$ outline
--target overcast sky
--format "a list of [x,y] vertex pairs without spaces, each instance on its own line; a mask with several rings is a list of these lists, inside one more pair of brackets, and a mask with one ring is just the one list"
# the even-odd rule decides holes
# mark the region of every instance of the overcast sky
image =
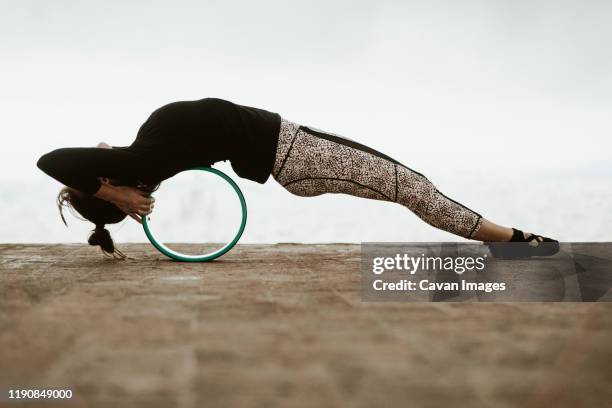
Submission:
[[612,97],[612,2],[602,1],[442,1],[420,2],[396,1],[257,1],[197,1],[191,2],[117,1],[95,2],[65,1],[1,1],[0,26],[2,137],[8,160],[3,160],[1,177],[31,177],[37,174],[32,165],[37,155],[57,146],[90,145],[102,140],[128,145],[151,110],[170,101],[214,96],[273,110],[295,121],[304,122],[375,145],[410,163],[415,152],[443,151],[470,154],[472,163],[481,152],[506,153],[541,160],[548,166],[563,166],[566,160],[585,163],[609,159]]
[[274,111],[291,120],[337,133],[367,144],[434,178],[463,169],[483,171],[483,182],[509,172],[527,173],[541,171],[562,177],[573,172],[612,174],[612,2],[606,1],[349,1],[101,1],[0,1],[0,130],[3,154],[0,163],[0,180],[42,181],[47,177],[34,167],[37,157],[54,148],[68,146],[91,146],[101,141],[124,146],[132,141],[139,126],[155,108],[172,101],[213,96]]

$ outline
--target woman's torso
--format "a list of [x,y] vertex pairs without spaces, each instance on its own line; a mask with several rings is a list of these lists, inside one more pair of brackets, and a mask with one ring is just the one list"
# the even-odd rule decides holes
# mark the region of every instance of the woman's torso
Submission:
[[218,98],[206,98],[200,100],[174,102],[161,107],[153,112],[139,130],[136,139],[128,149],[147,155],[157,162],[156,177],[162,179],[193,167],[208,166],[222,160],[230,160],[233,168],[239,176],[263,183],[269,175],[273,164],[280,125],[280,115],[265,110],[236,104]]

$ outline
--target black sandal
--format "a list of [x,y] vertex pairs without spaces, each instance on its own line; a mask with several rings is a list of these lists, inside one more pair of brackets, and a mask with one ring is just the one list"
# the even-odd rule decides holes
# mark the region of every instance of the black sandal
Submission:
[[551,256],[555,254],[559,251],[559,242],[550,238],[544,237],[539,235],[531,234],[527,236],[520,230],[513,228],[513,235],[509,242],[492,242],[486,243],[494,257],[502,259],[522,259],[537,256]]

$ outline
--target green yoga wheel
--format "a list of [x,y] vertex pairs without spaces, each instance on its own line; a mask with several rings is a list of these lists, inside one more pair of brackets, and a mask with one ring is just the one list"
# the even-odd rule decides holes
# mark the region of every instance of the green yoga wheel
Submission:
[[175,260],[185,262],[206,262],[217,258],[223,255],[229,251],[234,247],[241,237],[245,228],[247,219],[247,208],[244,196],[237,184],[226,174],[216,169],[208,167],[198,167],[187,171],[204,171],[212,173],[220,177],[230,184],[240,200],[242,215],[241,223],[239,228],[233,239],[222,247],[212,252],[194,255],[184,254],[170,248],[158,240],[150,229],[147,217],[143,217],[143,227],[146,235],[153,246],[163,254]]

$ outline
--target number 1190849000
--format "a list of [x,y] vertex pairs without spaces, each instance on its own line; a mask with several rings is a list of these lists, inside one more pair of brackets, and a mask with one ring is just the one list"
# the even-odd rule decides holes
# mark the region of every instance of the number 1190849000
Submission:
[[8,398],[11,399],[71,399],[73,395],[72,390],[68,389],[8,389]]

